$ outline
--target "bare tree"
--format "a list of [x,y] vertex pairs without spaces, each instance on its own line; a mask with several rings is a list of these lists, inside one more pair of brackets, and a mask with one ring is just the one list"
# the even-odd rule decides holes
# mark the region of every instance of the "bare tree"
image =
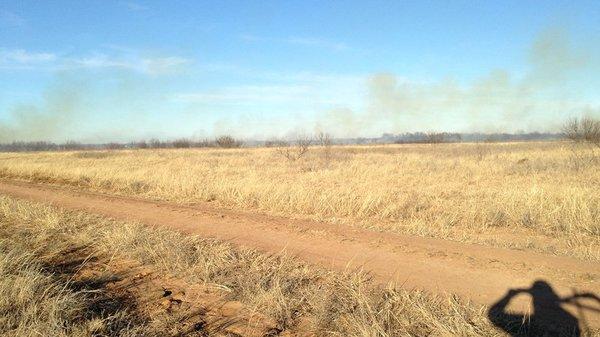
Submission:
[[131,147],[134,148],[143,149],[147,149],[149,146],[145,139],[140,141],[138,141],[131,144]]
[[425,136],[425,143],[436,144],[445,142],[445,133],[439,132],[427,132]]
[[316,144],[320,146],[331,146],[332,144],[331,136],[327,133],[320,131],[315,135]]
[[125,145],[120,143],[115,142],[111,142],[104,145],[105,148],[109,150],[117,150],[124,149],[125,147]]
[[277,142],[279,143],[276,150],[278,154],[284,157],[290,161],[295,161],[299,159],[305,155],[309,150],[312,141],[310,137],[304,136],[298,136],[293,143],[283,142]]
[[582,131],[584,140],[593,144],[600,148],[600,120],[589,117],[585,117],[580,120],[580,127]]
[[594,146],[590,147],[588,151],[581,147],[573,147],[570,162],[573,168],[577,170],[598,163],[599,158],[595,150],[596,148],[600,148],[600,120],[589,117],[584,117],[580,119],[576,118],[569,119],[564,125],[562,131],[564,137],[572,141],[576,144],[593,144]]
[[289,143],[285,141],[276,138],[272,138],[268,140],[267,139],[264,143],[264,146],[268,148],[289,146]]
[[330,135],[321,131],[316,134],[315,138],[316,140],[316,144],[323,147],[323,152],[325,161],[328,163],[330,162],[332,153],[331,152],[331,148],[333,143]]
[[85,146],[79,142],[73,141],[68,141],[61,145],[61,148],[64,150],[70,151],[81,150],[85,148]]
[[188,139],[184,138],[179,138],[181,139],[177,139],[172,142],[172,146],[175,148],[188,148],[192,147],[192,141]]
[[564,137],[578,143],[585,142],[592,144],[600,148],[600,120],[590,117],[583,117],[579,119],[575,118],[569,119],[562,128],[562,132]]
[[156,149],[165,148],[167,147],[167,143],[162,141],[158,139],[151,139],[148,144],[148,147],[151,148]]
[[575,142],[579,142],[581,141],[580,137],[581,135],[579,125],[579,120],[576,118],[570,118],[570,119],[566,121],[562,128],[562,134],[564,138],[571,140]]

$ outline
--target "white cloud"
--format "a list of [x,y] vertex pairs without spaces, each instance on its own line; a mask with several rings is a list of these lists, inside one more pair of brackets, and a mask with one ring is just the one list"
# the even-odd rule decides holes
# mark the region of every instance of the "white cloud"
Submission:
[[247,42],[264,42],[281,43],[293,45],[302,46],[312,47],[331,50],[334,51],[343,51],[351,49],[344,43],[338,42],[320,38],[308,37],[297,37],[277,38],[267,37],[250,34],[244,34],[239,37],[243,40]]
[[9,11],[4,10],[0,10],[0,23],[10,26],[17,27],[22,27],[26,25],[26,20],[22,17],[21,16]]
[[338,106],[347,106],[358,109],[366,94],[364,76],[360,76],[308,73],[310,72],[290,73],[263,72],[255,70],[246,70],[240,75],[251,83],[264,83],[259,85],[226,86],[214,89],[192,92],[184,92],[171,96],[172,101],[186,104],[208,106],[252,107],[266,111],[275,111],[284,107],[289,110],[318,111]]
[[124,1],[120,3],[131,11],[139,12],[148,10],[148,7],[140,4],[136,2],[126,1]]
[[10,50],[4,50],[0,49],[0,70],[23,70],[36,69],[51,66],[56,61],[57,57],[55,54],[42,52],[31,52],[20,49]]
[[323,73],[317,73],[308,71],[286,72],[255,71],[254,71],[250,71],[250,73],[259,78],[276,81],[294,82],[326,85],[334,85],[342,83],[351,84],[364,83],[365,75],[355,75]]
[[263,86],[233,86],[205,92],[188,93],[178,94],[174,96],[174,100],[187,103],[207,103],[230,104],[238,105],[260,103],[279,103],[303,100],[310,91],[309,86],[293,85],[265,85]]
[[249,42],[261,42],[270,41],[273,39],[266,38],[251,34],[243,34],[239,37],[243,40]]
[[4,50],[0,49],[0,69],[7,70],[64,70],[80,68],[116,68],[128,70],[151,75],[158,75],[176,72],[186,65],[190,64],[192,60],[185,58],[176,56],[148,57],[140,56],[139,53],[134,51],[114,53],[95,53],[90,55],[80,56],[67,56],[44,52],[33,52],[20,49]]
[[89,68],[119,68],[147,74],[156,75],[170,73],[176,71],[181,67],[192,62],[191,60],[184,58],[171,56],[169,57],[142,58],[132,57],[121,58],[102,54],[95,54],[97,55],[87,57],[67,59],[65,67],[68,68],[76,67]]
[[158,74],[169,73],[175,71],[188,64],[191,63],[191,60],[184,58],[170,56],[172,57],[146,58],[141,60],[141,66],[142,71],[151,74]]
[[307,46],[319,47],[333,50],[338,51],[348,50],[349,48],[346,44],[317,38],[296,37],[286,39],[287,43],[293,44]]
[[24,65],[31,64],[52,62],[52,61],[56,60],[56,55],[51,53],[43,53],[29,52],[22,49],[17,49],[13,50],[0,50],[0,64],[18,63]]

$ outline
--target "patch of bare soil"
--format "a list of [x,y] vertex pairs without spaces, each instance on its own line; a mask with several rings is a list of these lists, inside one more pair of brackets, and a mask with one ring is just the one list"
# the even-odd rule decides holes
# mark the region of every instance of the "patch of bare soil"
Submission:
[[[504,298],[510,289],[529,289],[537,280],[552,286],[552,298],[570,298],[578,294],[600,294],[600,267],[598,263],[528,251],[522,251],[388,233],[383,233],[333,224],[282,218],[241,211],[215,208],[209,204],[199,204],[192,207],[95,193],[75,191],[62,188],[3,180],[0,184],[0,192],[14,197],[52,204],[63,208],[81,210],[123,220],[172,228],[180,231],[218,239],[267,252],[285,251],[303,260],[337,270],[359,268],[369,271],[379,283],[395,282],[408,289],[419,289],[437,293],[452,293],[481,304],[491,305]],[[516,296],[507,309],[524,312],[541,311],[548,312],[558,308],[554,300],[531,298],[544,293],[530,291],[528,296]],[[600,310],[565,303],[564,309],[593,327],[600,327]],[[168,296],[162,300],[167,307]]]
[[[226,293],[221,289],[201,284],[189,284],[179,279],[159,274],[145,266],[133,261],[91,253],[84,247],[79,247],[46,262],[46,270],[62,277],[66,284],[74,290],[88,292],[92,298],[87,312],[90,317],[126,312],[128,316],[127,323],[133,325],[139,322],[156,325],[156,331],[166,331],[172,336],[253,336],[300,335],[287,330],[284,335],[273,320],[248,310],[239,302],[226,300]],[[112,329],[119,331],[118,327]]]

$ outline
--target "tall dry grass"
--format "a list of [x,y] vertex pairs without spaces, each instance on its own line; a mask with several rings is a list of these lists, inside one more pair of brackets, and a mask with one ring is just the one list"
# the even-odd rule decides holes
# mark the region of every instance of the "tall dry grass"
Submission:
[[[131,314],[130,308],[126,305],[115,310],[104,310],[115,306],[102,292],[71,288],[70,281],[53,272],[46,263],[52,255],[61,254],[72,247],[75,243],[69,240],[47,240],[55,236],[56,222],[62,219],[50,213],[40,217],[36,207],[18,204],[1,197],[0,202],[0,276],[0,335],[7,337],[37,337],[41,336],[64,337],[109,336],[164,336],[164,330],[151,327],[149,323],[138,320]],[[23,222],[27,222],[31,225],[41,225],[35,231],[27,230]]]
[[529,249],[600,261],[600,151],[583,145],[574,146],[566,142],[548,143],[520,143],[353,146],[325,148],[314,147],[299,160],[291,162],[282,158],[275,149],[199,149],[7,154],[0,154],[0,174],[5,177],[75,186],[81,188],[181,203],[212,202],[220,206],[233,207],[294,217],[315,219],[425,236]]
[[[435,297],[421,292],[404,290],[391,285],[384,288],[374,287],[366,274],[350,271],[342,275],[306,265],[284,255],[264,255],[252,250],[234,248],[228,244],[181,234],[163,229],[155,229],[129,223],[123,223],[80,212],[68,212],[47,206],[0,197],[0,238],[18,248],[17,254],[1,259],[0,291],[6,296],[0,302],[0,320],[14,322],[0,327],[0,331],[6,335],[18,337],[35,335],[36,331],[47,336],[130,335],[169,335],[165,326],[172,322],[156,316],[152,322],[134,321],[131,316],[121,313],[118,321],[128,329],[114,332],[104,330],[111,319],[106,317],[95,321],[95,325],[88,321],[80,319],[85,303],[84,295],[65,292],[68,287],[48,275],[40,276],[40,261],[48,260],[48,256],[63,254],[70,247],[83,246],[92,251],[109,254],[114,259],[125,258],[135,260],[165,276],[174,275],[191,283],[201,282],[222,290],[229,299],[242,301],[249,309],[271,317],[277,322],[278,332],[282,333],[295,328],[321,336],[504,336],[487,321],[485,308],[464,303],[453,297]],[[12,278],[19,276],[25,285],[33,284],[40,290],[29,292],[24,284],[17,288]],[[26,309],[14,311],[14,302],[23,302]]]

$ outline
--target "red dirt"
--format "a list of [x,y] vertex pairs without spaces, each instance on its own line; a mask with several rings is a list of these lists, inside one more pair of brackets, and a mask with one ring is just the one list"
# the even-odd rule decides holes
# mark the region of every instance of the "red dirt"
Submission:
[[[452,293],[480,304],[492,304],[512,288],[528,288],[536,280],[541,279],[551,284],[558,295],[566,297],[576,293],[588,292],[600,294],[600,265],[596,262],[583,261],[573,258],[448,241],[444,240],[377,232],[346,226],[311,221],[290,219],[234,210],[216,208],[208,203],[196,205],[192,207],[88,192],[75,191],[65,188],[2,180],[0,184],[0,193],[23,199],[48,203],[68,209],[82,210],[122,220],[172,228],[184,232],[231,242],[237,245],[274,253],[284,251],[310,263],[318,264],[335,270],[362,269],[370,272],[379,283],[395,282],[406,289],[418,289],[438,293]],[[600,311],[581,309],[565,303],[564,308],[592,327],[600,327]],[[511,306],[511,310],[526,311],[530,309],[529,298],[521,295]]]
[[[133,315],[145,321],[155,321],[160,318],[171,336],[241,336],[256,337],[267,336],[279,331],[275,321],[245,308],[241,302],[227,300],[225,292],[220,289],[202,284],[189,284],[182,280],[158,273],[148,267],[126,259],[76,248],[58,255],[47,263],[56,272],[68,279],[68,285],[88,290],[102,298],[91,299],[97,303],[92,307],[99,312],[114,307],[116,303],[128,308],[128,315]],[[310,336],[310,334],[292,330],[280,335],[287,336]],[[103,301],[109,304],[106,308],[102,305]]]

